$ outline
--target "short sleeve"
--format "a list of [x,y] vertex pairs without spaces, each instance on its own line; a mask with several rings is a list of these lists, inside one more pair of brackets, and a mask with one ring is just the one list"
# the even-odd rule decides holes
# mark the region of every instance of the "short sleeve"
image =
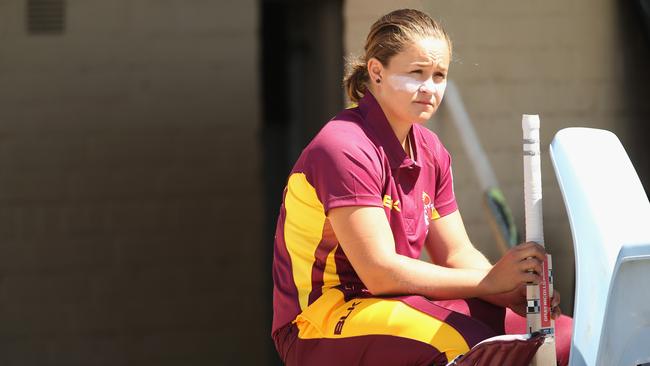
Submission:
[[381,162],[377,153],[372,146],[368,146],[343,139],[339,139],[335,141],[322,141],[312,146],[305,162],[305,172],[308,180],[313,186],[319,199],[323,205],[326,214],[332,208],[348,206],[382,206],[381,194],[383,185]]
[[451,157],[449,153],[439,141],[438,143],[440,144],[436,150],[436,181],[434,205],[439,217],[443,217],[457,210],[458,209],[454,193]]

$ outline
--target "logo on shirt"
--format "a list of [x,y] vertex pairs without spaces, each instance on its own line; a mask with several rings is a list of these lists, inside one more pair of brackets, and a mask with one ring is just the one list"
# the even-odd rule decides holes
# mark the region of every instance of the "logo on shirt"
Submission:
[[422,192],[422,198],[424,206],[424,218],[427,225],[429,224],[429,220],[431,220],[435,218],[434,212],[435,214],[436,212],[433,202],[430,197],[426,192]]
[[390,195],[385,195],[383,198],[383,205],[391,209],[395,209],[397,212],[401,212],[401,210],[399,206],[400,201],[398,200],[393,200]]
[[362,303],[360,302],[353,302],[349,308],[347,308],[348,312],[347,315],[341,316],[335,327],[334,334],[339,335],[341,335],[345,321],[350,315],[355,308],[357,306]]

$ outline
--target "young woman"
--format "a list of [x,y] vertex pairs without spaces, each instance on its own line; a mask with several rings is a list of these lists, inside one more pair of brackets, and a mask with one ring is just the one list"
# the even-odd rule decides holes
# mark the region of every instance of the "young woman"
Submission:
[[[525,333],[525,282],[538,281],[545,250],[535,243],[524,243],[510,250],[494,266],[475,248],[467,236],[454,196],[450,156],[436,135],[422,126],[437,110],[443,97],[451,59],[451,41],[443,29],[427,15],[419,11],[406,9],[392,12],[382,17],[373,25],[367,38],[364,58],[352,66],[345,80],[348,96],[359,105],[344,111],[328,122],[302,153],[289,176],[277,225],[273,268],[274,288],[273,338],[281,358],[289,365],[443,365],[485,338],[504,333]],[[559,294],[554,293],[552,314],[556,320],[556,342],[560,364],[567,364],[570,343],[571,319],[559,314]],[[418,260],[423,246],[429,251],[433,264]]]

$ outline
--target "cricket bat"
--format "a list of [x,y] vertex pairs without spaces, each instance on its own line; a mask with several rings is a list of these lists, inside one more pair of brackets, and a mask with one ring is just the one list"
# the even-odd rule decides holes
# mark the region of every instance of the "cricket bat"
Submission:
[[[522,115],[523,141],[524,185],[525,219],[525,236],[527,242],[531,241],[544,245],[543,228],[542,191],[539,130],[540,124],[539,115]],[[531,284],[527,285],[527,327],[529,333],[539,332],[545,335],[545,341],[538,350],[531,363],[532,366],[556,366],[555,331],[554,321],[551,317],[551,297],[553,293],[552,268],[551,256],[547,255],[541,275],[541,282],[537,285]]]

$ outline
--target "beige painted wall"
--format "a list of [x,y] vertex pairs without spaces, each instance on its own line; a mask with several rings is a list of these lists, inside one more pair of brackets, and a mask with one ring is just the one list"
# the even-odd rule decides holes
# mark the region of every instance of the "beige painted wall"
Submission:
[[[564,127],[583,126],[611,129],[625,144],[628,139],[628,129],[620,121],[624,106],[618,92],[622,87],[617,71],[621,67],[617,52],[617,30],[615,2],[608,0],[568,2],[557,0],[542,2],[524,2],[512,0],[490,1],[405,1],[401,2],[354,0],[346,2],[346,52],[361,52],[369,26],[383,13],[400,7],[414,7],[425,11],[443,23],[454,43],[454,55],[449,77],[458,83],[466,107],[515,217],[519,229],[523,234],[523,173],[521,153],[521,114],[539,114],[542,122],[544,214],[546,244],[554,259],[556,285],[563,294],[573,294],[573,252],[571,234],[564,207],[548,154],[548,146],[555,132]],[[471,240],[493,260],[498,258],[483,207],[481,194],[476,178],[453,125],[443,107],[430,123],[453,155],[455,187],[461,211]],[[571,296],[563,296],[564,312],[572,312]]]
[[258,133],[260,121],[258,61],[258,1],[153,0],[67,0],[67,31],[59,36],[32,36],[25,33],[25,0],[0,0],[0,279],[0,364],[41,365],[46,364],[127,365],[265,364],[268,338],[266,313],[262,249],[263,221]]

